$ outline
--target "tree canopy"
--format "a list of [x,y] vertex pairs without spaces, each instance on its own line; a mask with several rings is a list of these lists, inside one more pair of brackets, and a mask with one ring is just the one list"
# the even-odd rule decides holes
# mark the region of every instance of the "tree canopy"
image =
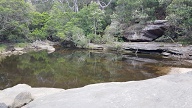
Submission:
[[121,35],[121,25],[129,26],[135,23],[141,23],[149,21],[165,19],[169,20],[171,27],[171,31],[167,35],[178,38],[182,37],[183,41],[189,41],[192,36],[191,28],[192,22],[192,0],[0,0],[0,42],[14,42],[31,41],[39,39],[45,39],[48,37],[57,37],[63,40],[70,40],[79,45],[83,47],[85,45],[89,42],[102,43],[110,40],[113,41],[119,39],[111,39],[117,37],[117,35]]

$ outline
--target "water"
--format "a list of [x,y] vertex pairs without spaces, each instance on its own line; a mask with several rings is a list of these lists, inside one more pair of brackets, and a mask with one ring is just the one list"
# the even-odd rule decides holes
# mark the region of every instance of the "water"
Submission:
[[164,58],[158,56],[140,55],[129,54],[129,55],[118,54],[113,52],[107,52],[105,53],[88,51],[84,50],[77,50],[59,49],[53,53],[49,54],[45,51],[33,52],[21,55],[7,57],[1,60],[0,65],[0,89],[4,89],[13,86],[17,84],[24,83],[29,85],[33,87],[49,87],[62,88],[66,89],[73,88],[82,87],[89,84],[108,82],[120,82],[138,80],[142,80],[157,77],[161,75],[167,74],[171,66],[176,65],[178,61],[171,60],[167,59],[162,59]]

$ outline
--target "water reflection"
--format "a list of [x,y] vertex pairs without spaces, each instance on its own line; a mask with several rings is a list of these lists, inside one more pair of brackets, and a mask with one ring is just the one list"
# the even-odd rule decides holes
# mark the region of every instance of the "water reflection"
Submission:
[[28,53],[20,56],[12,56],[2,60],[0,64],[0,90],[20,83],[25,83],[31,86],[36,87],[57,87],[66,89],[70,88],[81,87],[89,84],[96,83],[117,81],[121,81],[140,80],[151,78],[159,76],[158,71],[162,69],[162,68],[166,68],[166,65],[162,65],[162,63],[155,59],[143,59],[136,57],[128,55],[124,56],[120,54],[110,53],[99,53],[81,50],[65,50],[61,49],[51,54],[49,54],[45,51]]

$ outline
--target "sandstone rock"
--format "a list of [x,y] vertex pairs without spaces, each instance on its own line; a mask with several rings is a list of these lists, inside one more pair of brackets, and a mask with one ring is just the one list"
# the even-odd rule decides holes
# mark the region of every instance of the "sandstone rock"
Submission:
[[178,74],[185,73],[192,72],[192,68],[179,68],[173,67],[172,69],[171,67],[171,71],[167,74]]
[[55,51],[55,48],[52,46],[59,43],[47,41],[35,41],[35,42],[28,44],[25,48],[15,47],[15,49],[13,45],[8,46],[6,50],[1,52],[0,51],[0,55],[6,56],[17,55],[21,55],[28,52],[33,51],[47,50],[48,53],[51,53]]
[[64,91],[64,89],[54,88],[46,88],[40,87],[42,88],[32,88],[30,91],[30,92],[32,95],[34,99],[40,98],[45,96],[50,95]]
[[30,98],[36,99],[49,95],[54,94],[59,92],[64,91],[64,89],[50,88],[32,88],[28,85],[24,84],[19,84],[15,86],[10,88],[5,89],[1,91],[0,92],[0,103],[4,103],[5,105],[9,107],[16,106],[20,106],[22,102],[23,103],[28,103],[26,102],[30,100]]
[[151,24],[144,25],[138,24],[136,24],[129,27],[124,33],[124,38],[128,41],[135,41],[139,42],[148,41],[152,41],[160,37],[164,34],[164,32],[168,26],[167,22],[166,24],[167,20],[156,20]]
[[30,47],[32,49],[37,51],[42,50],[47,50],[49,54],[50,53],[51,53],[55,51],[55,49],[52,45],[54,44],[52,43],[47,41],[43,42],[45,41],[36,41],[32,43]]
[[192,72],[187,72],[189,73],[182,74],[168,75],[160,77],[147,80],[139,81],[121,82],[123,83],[117,82],[98,84],[89,85],[82,88],[72,89],[67,90],[62,92],[40,98],[37,99],[31,102],[23,108],[192,108]]
[[129,50],[134,52],[138,51],[136,52],[147,53],[157,53],[165,55],[170,55],[172,57],[187,59],[189,60],[192,59],[192,47],[190,46],[183,46],[179,44],[162,43],[160,42],[130,42],[128,43],[121,43],[122,45],[122,49],[127,50]]
[[47,48],[47,52],[50,53],[54,52],[55,50],[55,48],[51,46]]
[[0,103],[0,108],[8,108],[8,106],[4,103]]
[[0,103],[4,103],[8,106],[10,106],[8,107],[12,106],[13,103],[15,98],[19,93],[28,91],[32,88],[31,87],[25,84],[19,84],[15,86],[14,87],[5,89],[0,92]]
[[103,50],[104,49],[102,45],[98,45],[90,43],[88,45],[88,49],[97,50]]
[[31,101],[33,100],[30,92],[22,92],[16,96],[13,103],[12,107],[15,108],[19,108],[25,105]]
[[23,48],[18,47],[14,48],[16,51],[21,51],[25,49]]
[[156,20],[152,23],[157,24],[163,24],[168,22],[168,20]]
[[170,53],[164,52],[163,51],[162,55],[167,56],[172,55]]

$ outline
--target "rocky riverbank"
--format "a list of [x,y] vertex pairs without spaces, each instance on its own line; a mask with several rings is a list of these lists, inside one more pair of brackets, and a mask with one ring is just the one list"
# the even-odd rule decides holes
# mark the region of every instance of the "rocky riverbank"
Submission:
[[[184,68],[180,70],[178,68],[176,73],[171,73],[171,75],[167,75],[147,80],[137,81],[121,82],[117,82],[94,84],[90,85],[80,88],[64,90],[65,89],[43,88],[32,88],[25,84],[20,84],[10,88],[0,91],[0,108],[17,108],[23,106],[22,108],[142,108],[191,108],[192,106],[192,84],[191,86],[192,81],[191,76],[192,78],[192,69],[184,69]],[[175,70],[173,68],[172,72]]]
[[12,45],[6,46],[9,48],[7,48],[3,51],[0,52],[0,55],[1,57],[6,56],[15,55],[19,55],[32,51],[33,51],[47,50],[48,53],[51,53],[55,51],[55,48],[53,46],[55,43],[48,41],[36,41],[32,43],[26,43],[28,44],[23,47],[19,47]]
[[[170,43],[152,42],[112,42],[114,43],[104,44],[97,44],[89,43],[86,48],[87,49],[93,50],[108,51],[116,51],[121,52],[124,54],[134,53],[136,54],[140,53],[142,54],[146,54],[161,55],[165,57],[171,58],[182,59],[187,60],[190,64],[192,61],[192,45],[184,46],[181,44]],[[55,48],[52,46],[60,43],[56,43],[48,41],[36,41],[32,43],[27,43],[29,44],[24,47],[17,47],[13,46],[10,48],[6,50],[0,52],[0,56],[20,55],[27,52],[34,51],[47,50],[49,54],[55,51]],[[63,45],[61,46],[65,47],[68,45],[64,46]]]
[[183,44],[166,43],[156,42],[113,42],[115,43],[108,44],[104,44],[98,45],[90,43],[88,46],[88,49],[98,50],[102,50],[107,51],[105,50],[114,51],[119,51],[125,53],[123,54],[129,53],[133,53],[137,54],[140,53],[149,54],[160,55],[171,58],[176,58],[188,60],[192,60],[192,45],[186,46],[181,45]]

